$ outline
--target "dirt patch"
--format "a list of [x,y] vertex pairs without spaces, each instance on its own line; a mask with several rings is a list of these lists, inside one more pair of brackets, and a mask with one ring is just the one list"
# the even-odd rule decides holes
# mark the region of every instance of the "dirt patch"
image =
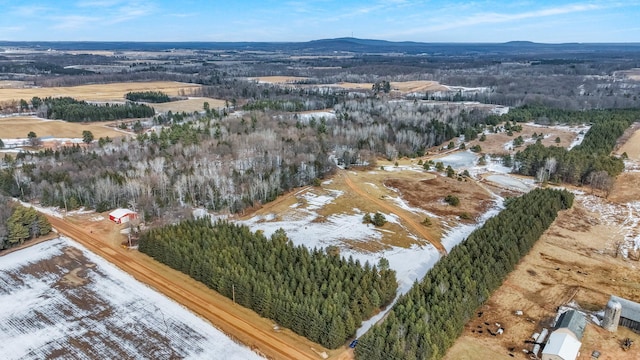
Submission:
[[0,101],[7,101],[24,99],[28,101],[34,97],[59,97],[68,96],[79,100],[94,101],[112,101],[121,102],[125,100],[124,96],[127,92],[136,91],[161,91],[171,96],[183,95],[183,93],[188,92],[194,88],[199,88],[199,85],[175,82],[155,81],[157,82],[135,82],[106,84],[86,85],[67,87],[33,88],[14,88],[8,89],[0,88]]
[[0,118],[0,128],[2,128],[2,138],[6,139],[13,138],[22,138],[26,139],[29,132],[33,131],[40,137],[69,138],[82,138],[82,132],[86,130],[91,131],[96,139],[108,136],[112,138],[125,135],[125,133],[116,130],[105,125],[105,123],[74,123],[58,120],[50,120],[33,117],[10,117],[8,118]]

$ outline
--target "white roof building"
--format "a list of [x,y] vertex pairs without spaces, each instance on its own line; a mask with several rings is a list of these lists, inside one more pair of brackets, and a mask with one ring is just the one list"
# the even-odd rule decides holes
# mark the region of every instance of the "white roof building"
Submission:
[[554,331],[551,335],[542,353],[542,360],[575,360],[579,354],[579,350],[581,346],[581,342],[575,338],[573,334],[566,332],[562,332]]

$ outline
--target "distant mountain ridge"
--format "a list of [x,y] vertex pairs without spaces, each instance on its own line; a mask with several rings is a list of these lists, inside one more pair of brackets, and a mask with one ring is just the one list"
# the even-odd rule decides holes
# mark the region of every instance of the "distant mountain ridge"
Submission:
[[106,50],[121,51],[132,50],[165,51],[174,49],[213,50],[240,51],[278,51],[315,54],[342,52],[361,54],[399,53],[411,55],[424,54],[435,56],[440,55],[469,56],[485,54],[549,53],[588,53],[611,52],[621,53],[632,52],[640,52],[640,43],[581,43],[549,44],[526,41],[512,41],[504,43],[434,43],[407,41],[392,41],[372,39],[362,39],[350,37],[321,39],[304,42],[143,42],[109,41],[105,42],[95,41],[38,41],[28,42],[0,41],[0,47],[20,47],[62,50]]

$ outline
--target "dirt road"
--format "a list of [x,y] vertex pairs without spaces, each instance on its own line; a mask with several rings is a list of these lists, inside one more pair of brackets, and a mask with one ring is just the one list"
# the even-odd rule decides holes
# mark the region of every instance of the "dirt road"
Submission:
[[346,184],[356,193],[374,203],[381,208],[401,218],[404,222],[421,236],[432,244],[441,254],[446,255],[447,251],[440,241],[436,240],[424,227],[424,226],[411,219],[404,211],[370,195],[370,194],[356,186],[350,178],[347,172],[342,173]]
[[[84,246],[91,251],[133,276],[138,280],[148,285],[208,320],[219,329],[264,356],[275,359],[316,360],[322,358],[309,347],[303,345],[303,341],[297,342],[290,337],[257,327],[246,318],[239,315],[239,311],[230,308],[238,305],[210,301],[210,296],[206,292],[211,290],[198,288],[186,282],[177,281],[153,267],[159,265],[151,259],[134,256],[132,252],[119,248],[114,248],[104,243],[79,227],[58,218],[48,216],[49,221],[58,232],[70,237]],[[318,344],[314,348],[321,348]]]

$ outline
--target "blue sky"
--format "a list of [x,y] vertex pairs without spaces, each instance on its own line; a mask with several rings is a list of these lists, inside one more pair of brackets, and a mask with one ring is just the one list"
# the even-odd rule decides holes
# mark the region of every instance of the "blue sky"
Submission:
[[640,0],[579,2],[558,0],[521,1],[389,0],[309,0],[305,1],[245,0],[176,1],[164,0],[44,0],[38,1],[0,0],[0,40],[26,41],[30,40],[53,41],[83,40],[96,41],[298,41],[350,36],[398,41],[405,40],[429,42],[500,42],[519,40],[553,43],[568,42],[640,42]]

